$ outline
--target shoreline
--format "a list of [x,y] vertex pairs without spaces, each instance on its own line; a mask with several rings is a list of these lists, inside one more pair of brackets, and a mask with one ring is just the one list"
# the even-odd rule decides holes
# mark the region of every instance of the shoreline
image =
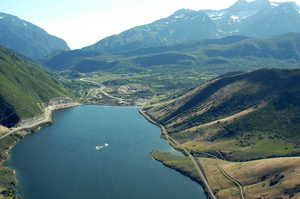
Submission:
[[[193,181],[201,186],[203,191],[207,198],[207,199],[211,199],[211,198],[205,188],[205,184],[202,181],[195,177],[190,175],[190,174],[182,170],[171,166],[167,164],[163,161],[159,159],[158,159],[152,155],[152,152],[151,154],[152,158],[160,163],[164,166],[177,172]],[[187,156],[186,156],[184,157],[189,157]]]
[[52,117],[54,112],[58,110],[66,109],[69,108],[81,105],[80,103],[70,103],[68,104],[62,104],[51,106],[49,106],[44,109],[44,113],[45,117],[44,119],[38,122],[24,126],[12,128],[11,127],[10,132],[6,133],[6,134],[1,136],[0,139],[1,140],[17,132],[27,130],[34,130],[40,126],[41,126],[48,123],[52,123],[53,121]]
[[161,131],[162,134],[167,141],[173,149],[182,153],[187,157],[189,157],[193,163],[195,167],[198,171],[198,173],[201,179],[200,181],[188,175],[180,170],[176,169],[173,168],[166,165],[161,161],[157,160],[156,158],[152,156],[154,159],[160,162],[167,167],[171,169],[173,169],[178,172],[185,176],[189,177],[192,180],[198,183],[202,188],[208,199],[217,199],[209,185],[207,180],[206,179],[204,171],[201,170],[201,165],[198,161],[197,163],[195,159],[187,150],[183,149],[182,151],[177,149],[176,149],[175,145],[179,144],[178,143],[178,142],[169,136],[165,127],[157,122],[149,115],[144,111],[143,112],[143,108],[144,106],[138,108],[138,112],[149,122],[159,127],[160,127]]
[[[243,178],[240,179],[236,177],[234,177],[229,173],[228,175],[227,171],[216,163],[216,168],[221,172],[221,176],[232,183],[233,183],[235,188],[238,188],[239,198],[245,199],[248,194],[251,194],[246,192],[247,188],[249,189],[249,185],[244,182],[239,180],[243,180]],[[202,186],[204,191],[206,195],[209,199],[213,199],[212,198],[206,188],[206,184],[207,183],[203,182],[201,175],[200,179],[194,175],[189,174],[189,170],[185,170],[179,167],[174,166],[170,163],[166,163],[167,159],[161,159],[154,157],[151,152],[151,154],[154,159],[162,164],[168,168],[172,169],[180,173],[185,176],[189,177],[189,178]],[[270,160],[271,161],[275,158],[279,158],[298,157],[299,153],[292,153],[294,154],[284,155],[285,156],[279,155],[278,156],[274,155],[269,157],[254,159],[239,161],[231,161],[231,163],[235,162],[236,163],[246,163],[256,161]],[[146,120],[147,120],[151,123],[160,127],[162,131],[166,131],[164,126],[155,121],[146,111],[143,111],[139,110],[139,113],[144,116]],[[185,153],[186,149],[182,148],[184,154],[192,160],[191,156],[193,156],[191,152]],[[216,191],[217,189],[218,191],[216,184],[215,186],[215,181],[211,181],[214,186]],[[220,160],[224,160],[224,159],[213,156],[217,161]],[[201,167],[201,160],[200,160],[196,163]],[[204,175],[206,174],[205,173],[203,169],[202,170]],[[256,185],[260,183],[255,183],[252,185]],[[264,176],[268,175],[270,175],[265,173]],[[294,179],[291,177],[287,178],[290,179]],[[297,183],[292,186],[297,186]],[[155,153],[160,151],[154,151],[154,153]],[[285,190],[290,190],[287,188],[285,188]],[[210,177],[211,177],[215,175],[210,175]],[[285,192],[284,195],[288,195]],[[200,156],[198,157],[202,157],[204,156]],[[206,173],[210,173],[209,171]],[[283,176],[286,174],[282,174]],[[139,108],[142,109],[143,107]]]
[[17,177],[17,173],[16,170],[4,164],[10,159],[11,151],[22,139],[28,135],[32,134],[53,123],[53,115],[56,111],[70,108],[80,106],[81,104],[76,102],[76,103],[61,104],[47,107],[44,110],[43,114],[45,114],[45,118],[43,120],[30,125],[12,128],[11,131],[6,134],[1,136],[0,139],[1,140],[15,136],[14,138],[15,140],[9,144],[9,146],[2,152],[7,156],[4,156],[4,158],[0,163],[0,169],[9,169],[12,173],[10,177],[13,178],[13,182],[11,182],[15,184],[11,187],[2,187],[10,191],[10,196],[16,199],[20,199],[22,198],[19,194],[17,190],[18,181]]

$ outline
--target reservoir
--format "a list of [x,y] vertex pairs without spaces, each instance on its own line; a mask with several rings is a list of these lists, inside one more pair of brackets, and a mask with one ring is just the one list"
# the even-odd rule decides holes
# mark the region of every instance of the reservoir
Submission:
[[169,145],[160,136],[160,129],[147,121],[139,114],[136,107],[80,106],[74,108],[57,111],[54,116],[55,123],[52,125],[24,138],[12,151],[12,159],[6,164],[16,170],[19,181],[18,189],[24,199],[142,199],[207,199],[200,185],[190,179],[152,159],[149,153],[154,150],[173,152]]

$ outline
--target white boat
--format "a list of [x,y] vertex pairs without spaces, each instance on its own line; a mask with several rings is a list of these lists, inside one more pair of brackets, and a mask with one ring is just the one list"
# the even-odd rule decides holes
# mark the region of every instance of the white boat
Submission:
[[108,147],[110,145],[107,143],[103,144],[105,145],[99,146],[101,145],[97,146],[96,145],[96,150],[100,150],[104,148],[104,147]]
[[96,146],[96,150],[100,150],[105,147],[103,146]]

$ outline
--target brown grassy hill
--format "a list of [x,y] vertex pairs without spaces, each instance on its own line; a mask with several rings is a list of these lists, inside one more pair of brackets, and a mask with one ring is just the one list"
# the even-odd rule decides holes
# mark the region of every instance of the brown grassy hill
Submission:
[[211,81],[187,93],[182,97],[147,108],[146,111],[155,119],[165,126],[172,136],[181,142],[181,143],[195,154],[201,155],[201,152],[208,151],[221,151],[228,159],[237,160],[244,160],[275,156],[296,154],[300,152],[300,70],[291,70],[263,69],[247,73],[224,76]]
[[[286,199],[291,198],[296,199],[300,198],[300,178],[298,177],[300,172],[300,157],[286,157],[284,158],[275,158],[245,162],[232,162],[207,158],[198,158],[197,160],[202,163],[202,165],[209,183],[218,198],[223,199],[241,199],[240,192],[237,186],[223,174],[222,169],[230,176],[237,180],[242,184],[246,198],[253,199]],[[154,158],[160,161],[165,165],[169,167],[180,171],[198,181],[200,181],[189,157],[177,156],[166,153],[158,152],[153,152],[152,154]]]

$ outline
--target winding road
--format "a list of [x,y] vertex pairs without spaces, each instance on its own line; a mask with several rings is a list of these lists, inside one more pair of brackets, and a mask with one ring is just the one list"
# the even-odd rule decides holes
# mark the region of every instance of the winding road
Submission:
[[122,98],[116,97],[106,92],[105,89],[106,87],[102,84],[94,81],[83,79],[85,78],[81,78],[80,81],[82,81],[86,82],[91,83],[100,87],[100,89],[101,93],[107,97],[109,97],[109,98],[117,100],[120,104],[127,104],[126,100]]

